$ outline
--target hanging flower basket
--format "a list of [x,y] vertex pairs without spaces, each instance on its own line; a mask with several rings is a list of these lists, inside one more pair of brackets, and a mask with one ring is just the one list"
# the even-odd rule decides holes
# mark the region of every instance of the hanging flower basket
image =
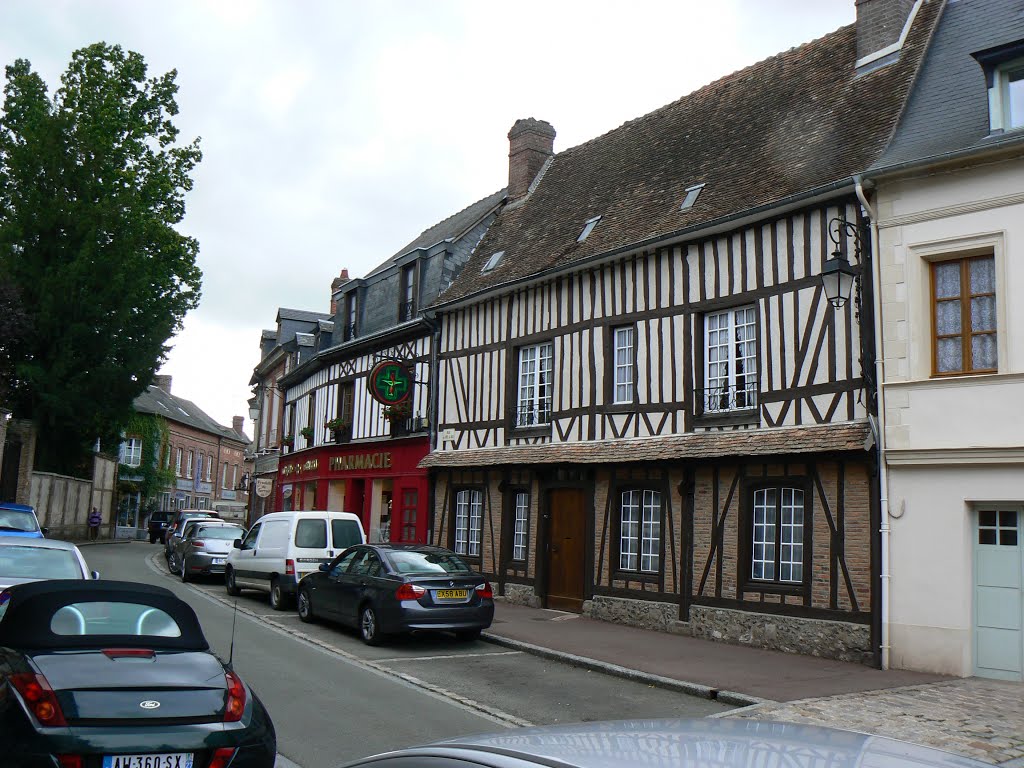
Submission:
[[404,422],[410,418],[412,414],[412,406],[410,400],[406,400],[383,408],[383,417],[393,424],[397,422]]
[[300,435],[307,440],[311,440],[313,436],[314,432],[314,428],[306,426],[300,429]]
[[325,428],[335,431],[343,431],[349,429],[352,423],[351,419],[336,417],[338,418],[333,418],[325,422]]

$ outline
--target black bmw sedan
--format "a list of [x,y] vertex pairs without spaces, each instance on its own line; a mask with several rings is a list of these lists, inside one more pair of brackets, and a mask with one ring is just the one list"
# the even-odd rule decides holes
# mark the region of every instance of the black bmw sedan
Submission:
[[349,548],[319,570],[304,577],[298,585],[297,608],[300,618],[307,622],[320,618],[332,620],[358,629],[364,642],[376,646],[386,635],[422,631],[451,631],[461,640],[473,640],[492,623],[494,611],[493,591],[489,582],[452,551],[434,545],[368,544]]
[[274,728],[266,708],[235,671],[211,652],[192,608],[163,587],[112,581],[50,580],[15,585],[0,592],[0,764],[8,768],[273,768],[277,745]]

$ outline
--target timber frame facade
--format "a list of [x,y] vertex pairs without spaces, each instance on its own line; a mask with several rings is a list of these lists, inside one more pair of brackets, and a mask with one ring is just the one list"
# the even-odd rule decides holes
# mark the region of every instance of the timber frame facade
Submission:
[[[432,542],[454,549],[492,579],[507,600],[703,637],[874,664],[879,663],[879,500],[877,451],[871,424],[876,408],[871,254],[859,175],[884,149],[919,65],[941,3],[859,3],[857,24],[755,65],[573,149],[554,154],[552,126],[529,118],[512,128],[508,201],[462,272],[433,308],[441,328],[437,357],[437,441],[421,465],[430,469],[434,511]],[[853,299],[837,309],[823,295],[822,268],[837,248],[854,263]],[[898,42],[870,36],[882,28],[902,33]],[[781,137],[787,125],[804,133]]]

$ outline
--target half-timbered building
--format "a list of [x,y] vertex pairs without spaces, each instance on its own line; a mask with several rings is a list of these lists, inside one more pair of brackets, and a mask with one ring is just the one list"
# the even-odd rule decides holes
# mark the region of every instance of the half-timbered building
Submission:
[[331,312],[298,342],[307,344],[310,351],[276,380],[276,388],[284,394],[279,456],[274,491],[277,509],[327,509],[359,513],[368,536],[375,541],[426,542],[429,504],[426,470],[417,465],[429,450],[432,419],[431,372],[435,327],[423,311],[456,276],[505,199],[502,189],[431,227],[365,277],[350,280],[346,271],[331,284]]
[[[870,0],[859,4],[857,23],[720,80],[583,145],[554,154],[552,126],[534,119],[519,121],[510,132],[509,200],[460,275],[439,301],[438,441],[423,465],[431,469],[435,504],[434,542],[455,548],[491,577],[509,600],[706,637],[869,662],[877,652],[878,466],[869,422],[874,412],[870,300],[833,308],[823,293],[822,269],[834,250],[846,253],[862,223],[860,173],[878,157],[892,130],[934,25],[939,3]],[[853,267],[860,292],[870,295],[870,276]]]

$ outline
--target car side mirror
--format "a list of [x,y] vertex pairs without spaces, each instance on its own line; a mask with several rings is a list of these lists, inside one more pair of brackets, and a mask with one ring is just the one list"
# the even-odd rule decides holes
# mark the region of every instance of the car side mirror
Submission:
[[41,527],[40,530],[43,535],[44,536],[48,535],[49,531],[48,527]]
[[95,570],[91,572],[91,578],[94,580],[99,580],[100,578],[100,574],[99,572]]
[[235,549],[241,549],[241,545],[242,541],[240,538],[235,538],[232,543],[232,547]]
[[324,572],[329,572],[331,567],[329,563],[321,563],[319,566],[319,571]]

